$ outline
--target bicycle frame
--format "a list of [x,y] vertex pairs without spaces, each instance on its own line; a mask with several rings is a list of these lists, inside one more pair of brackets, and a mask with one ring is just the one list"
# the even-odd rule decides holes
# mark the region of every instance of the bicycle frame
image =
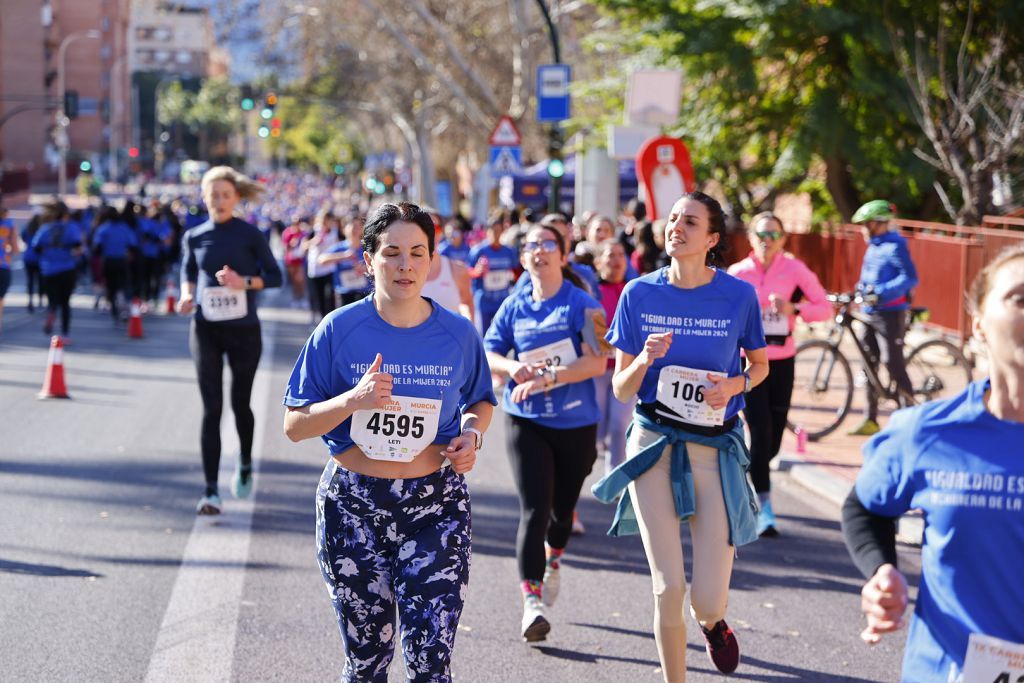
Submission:
[[[844,297],[837,297],[837,302],[841,304],[834,318],[835,323],[830,331],[827,339],[828,343],[834,347],[838,353],[842,354],[841,343],[848,329],[852,336],[867,380],[879,397],[889,400],[898,400],[898,393],[887,387],[883,387],[870,352],[863,339],[853,328],[853,321],[858,322],[867,328],[865,335],[869,333],[878,335],[879,331],[870,321],[850,311],[850,306],[853,300],[844,300]],[[816,372],[821,369],[817,367]]]

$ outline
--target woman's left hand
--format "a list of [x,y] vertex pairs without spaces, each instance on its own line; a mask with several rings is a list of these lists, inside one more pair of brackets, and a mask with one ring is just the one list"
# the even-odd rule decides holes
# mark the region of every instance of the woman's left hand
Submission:
[[[705,399],[708,405],[713,409],[717,410],[725,407],[730,398],[742,392],[745,384],[745,380],[743,376],[730,377],[724,377],[707,373],[707,380],[712,384],[704,393]],[[737,389],[737,382],[739,385]]]
[[453,471],[459,474],[464,474],[470,471],[473,467],[475,463],[477,455],[476,448],[476,435],[470,432],[454,437],[450,442],[444,453],[445,457],[449,460]]
[[244,289],[245,285],[244,278],[228,266],[224,265],[222,269],[217,271],[215,275],[218,283],[223,286],[233,289]]

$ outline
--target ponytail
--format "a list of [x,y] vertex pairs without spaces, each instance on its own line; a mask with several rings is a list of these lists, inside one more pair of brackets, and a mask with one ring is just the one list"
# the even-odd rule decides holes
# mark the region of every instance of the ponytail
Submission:
[[596,293],[590,291],[589,287],[572,268],[569,264],[567,264],[562,266],[561,271],[564,279],[568,280],[572,284],[578,288],[589,294],[596,296]]

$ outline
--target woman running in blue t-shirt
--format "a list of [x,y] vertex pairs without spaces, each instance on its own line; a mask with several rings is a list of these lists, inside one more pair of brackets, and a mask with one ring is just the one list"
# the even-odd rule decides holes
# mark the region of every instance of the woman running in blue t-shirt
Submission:
[[[596,348],[600,334],[606,329],[605,316],[600,304],[582,290],[582,283],[567,265],[566,245],[557,229],[539,226],[527,232],[520,261],[531,277],[531,286],[518,290],[502,303],[486,333],[485,342],[491,367],[496,373],[509,379],[501,405],[509,417],[506,431],[508,452],[520,500],[521,513],[517,538],[517,555],[524,605],[521,634],[526,641],[543,640],[551,629],[543,607],[553,605],[558,594],[560,561],[571,534],[573,513],[581,488],[596,458],[596,433],[599,416],[593,379],[604,371],[605,359]],[[513,349],[514,359],[506,356]]]
[[362,242],[365,268],[375,287],[372,295],[333,311],[318,325],[300,353],[285,391],[285,433],[292,441],[321,437],[331,453],[317,492],[317,541],[319,564],[335,609],[347,661],[340,679],[347,682],[385,680],[396,642],[395,615],[398,610],[404,659],[410,680],[451,681],[450,659],[468,580],[470,556],[470,503],[464,475],[473,467],[496,402],[481,340],[469,321],[421,297],[434,249],[434,226],[429,216],[413,204],[384,204],[367,220]]
[[925,520],[920,585],[906,643],[901,680],[907,683],[929,683],[933,681],[1016,681],[1024,666],[1024,592],[1021,585],[1021,568],[1024,564],[1024,385],[1024,245],[1005,250],[980,272],[971,289],[969,303],[973,317],[973,336],[984,346],[989,365],[989,376],[971,384],[960,396],[895,412],[886,429],[864,445],[865,463],[843,508],[843,532],[856,565],[869,580],[862,589],[862,607],[868,622],[861,636],[867,643],[876,644],[882,635],[903,628],[909,599],[906,579],[896,567],[895,521],[909,509],[921,509]]
[[[738,414],[744,405],[743,394],[767,378],[768,364],[759,306],[754,287],[714,267],[725,239],[725,219],[719,203],[703,192],[686,193],[670,210],[665,243],[671,264],[630,282],[624,289],[607,338],[617,349],[613,387],[618,400],[640,399],[627,436],[627,459],[593,488],[597,497],[609,502],[622,493],[611,536],[640,532],[652,573],[656,637],[664,679],[672,682],[685,680],[686,627],[683,611],[686,583],[678,520],[688,520],[693,546],[691,612],[703,630],[708,654],[718,671],[730,674],[739,664],[739,647],[725,619],[735,547],[754,541],[756,506],[745,476],[750,462]],[[748,361],[745,370],[741,364],[741,349]]]

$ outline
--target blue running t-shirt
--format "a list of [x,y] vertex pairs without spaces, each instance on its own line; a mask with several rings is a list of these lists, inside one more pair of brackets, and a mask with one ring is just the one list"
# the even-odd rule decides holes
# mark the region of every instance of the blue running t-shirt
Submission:
[[[394,376],[393,396],[440,402],[434,444],[446,444],[461,432],[461,415],[466,408],[480,401],[497,402],[491,387],[490,371],[481,341],[469,321],[432,303],[433,311],[427,320],[413,328],[394,327],[382,319],[376,309],[372,296],[330,312],[317,326],[301,351],[288,381],[283,402],[285,406],[298,407],[321,402],[339,395],[356,386],[379,352],[382,356],[382,371]],[[349,418],[322,437],[332,455],[340,454],[355,444],[350,430],[354,418]]]
[[906,645],[901,680],[905,683],[927,683],[957,680],[965,662],[970,634],[985,635],[1024,645],[1024,589],[1021,581],[1024,552],[1024,423],[1004,421],[986,411],[984,399],[990,380],[973,382],[960,396],[895,412],[887,428],[864,445],[864,464],[854,485],[858,498],[868,511],[886,517],[897,517],[911,509],[923,510],[925,524],[920,585]]
[[108,221],[100,225],[93,237],[93,248],[98,251],[102,258],[109,259],[127,259],[129,248],[138,247],[139,243],[135,232],[126,224],[120,221]]
[[[539,302],[532,298],[532,287],[514,294],[505,300],[497,312],[484,340],[486,350],[503,355],[514,349],[517,360],[526,363],[552,358],[554,365],[567,365],[583,355],[582,333],[590,315],[597,313],[603,318],[603,310],[599,302],[566,280],[555,296]],[[566,429],[595,424],[599,418],[593,379],[555,387],[546,392],[535,394],[518,404],[511,401],[511,393],[516,384],[511,380],[507,383],[502,402],[502,409],[509,414],[528,419],[546,427]]]
[[516,271],[519,266],[519,257],[515,250],[504,245],[494,248],[487,242],[475,246],[470,252],[469,263],[470,267],[476,267],[482,257],[486,257],[489,265],[488,272],[472,281],[474,300],[477,310],[487,314],[495,312],[511,291]]
[[[659,380],[663,367],[672,366],[699,371],[693,375],[704,381],[707,372],[717,372],[733,378],[742,372],[740,349],[756,350],[766,346],[760,310],[755,290],[751,285],[720,270],[716,270],[710,283],[685,290],[669,283],[667,266],[628,282],[624,289],[606,339],[615,347],[636,357],[642,351],[648,335],[673,331],[672,343],[666,356],[655,361],[644,375],[638,394],[640,403],[658,404]],[[663,391],[676,391],[676,395],[698,404],[702,401],[702,392],[696,392],[694,385],[671,388],[677,375],[667,370]],[[724,420],[731,419],[745,406],[741,392],[729,400],[724,413]]]

